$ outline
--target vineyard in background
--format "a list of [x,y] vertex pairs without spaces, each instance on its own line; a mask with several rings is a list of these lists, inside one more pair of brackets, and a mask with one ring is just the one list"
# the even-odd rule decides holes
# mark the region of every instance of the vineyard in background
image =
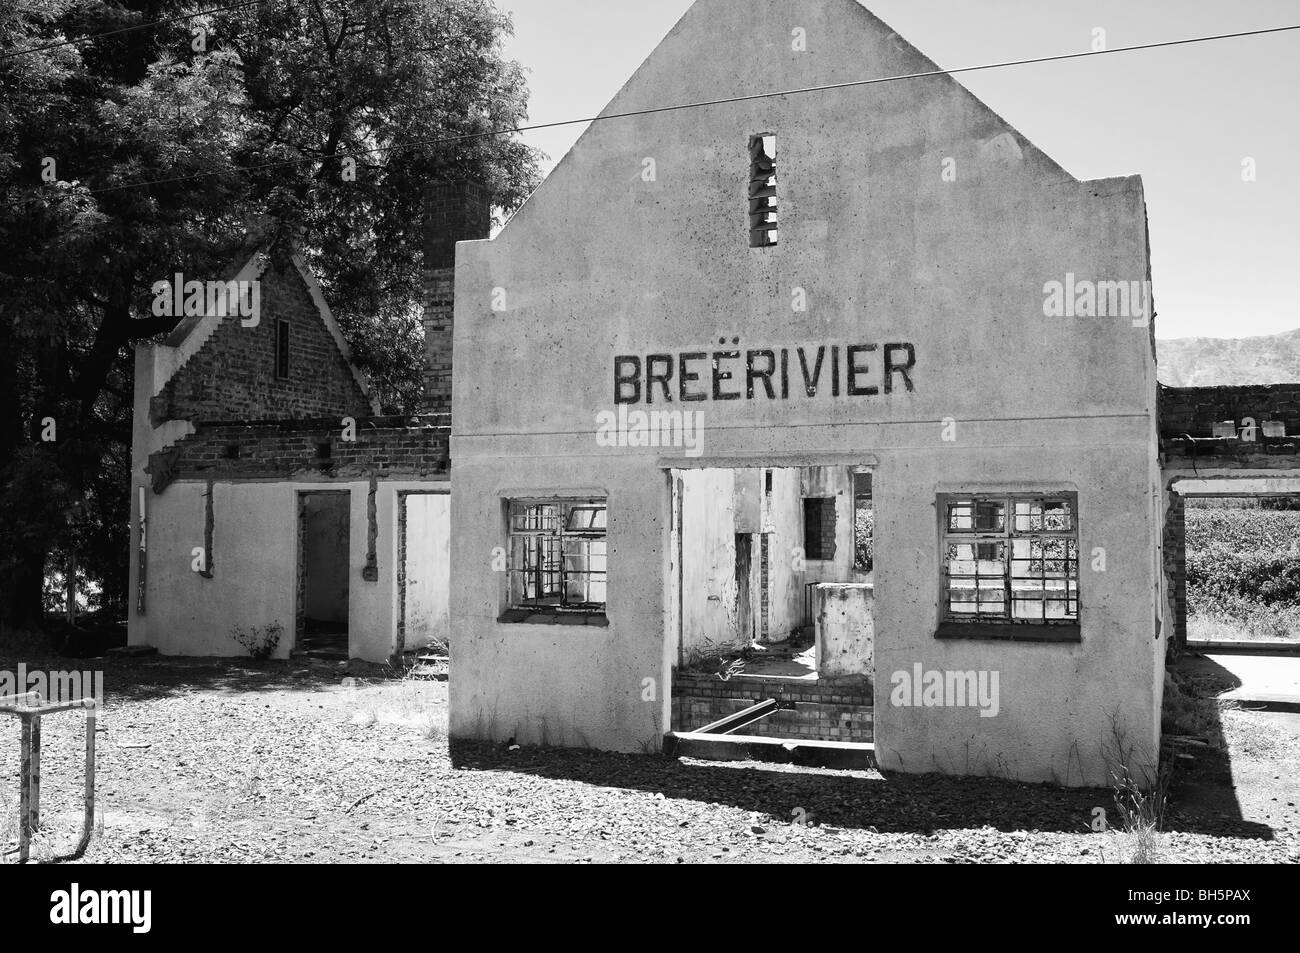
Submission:
[[1300,639],[1300,508],[1281,508],[1300,506],[1295,500],[1188,499],[1186,503],[1186,535],[1188,634],[1190,640],[1251,639]]

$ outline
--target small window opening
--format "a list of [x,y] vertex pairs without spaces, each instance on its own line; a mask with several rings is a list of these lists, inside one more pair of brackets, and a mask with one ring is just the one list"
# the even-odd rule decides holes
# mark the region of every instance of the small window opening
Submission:
[[749,202],[749,230],[751,247],[766,247],[776,245],[778,238],[776,171],[776,138],[774,134],[766,133],[752,136],[749,142],[750,163]]
[[509,588],[510,608],[538,611],[604,613],[606,604],[606,546],[607,512],[605,499],[559,499],[544,501],[510,501],[509,506]]
[[854,568],[861,572],[872,572],[874,564],[874,516],[872,496],[872,474],[868,472],[854,472],[853,477],[854,505]]
[[275,373],[277,379],[286,380],[290,378],[289,350],[290,332],[290,322],[282,319],[277,322],[277,329],[275,359]]
[[225,445],[223,453],[224,459],[231,460],[237,460],[240,456],[240,446],[236,443],[233,443]]
[[317,459],[327,460],[332,457],[332,448],[329,442],[316,443],[316,455]]
[[811,497],[803,499],[804,513],[804,544],[805,558],[809,560],[833,560],[835,552],[836,511],[836,499],[832,497]]

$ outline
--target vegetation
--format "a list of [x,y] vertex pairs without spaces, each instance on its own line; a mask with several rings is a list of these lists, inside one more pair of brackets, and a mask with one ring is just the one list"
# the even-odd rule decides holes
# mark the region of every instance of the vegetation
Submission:
[[369,371],[387,412],[407,412],[419,398],[423,199],[431,182],[471,178],[485,186],[503,212],[519,205],[537,180],[537,154],[514,137],[479,134],[519,125],[526,115],[527,95],[522,68],[501,54],[511,21],[487,0],[321,0],[250,4],[198,17],[183,0],[23,0],[0,5],[0,355],[0,628],[40,626],[46,575],[72,562],[99,607],[125,616],[133,346],[170,331],[177,318],[153,315],[151,286],[176,273],[218,279],[246,247],[280,229],[294,231],[361,365]]
[[280,623],[274,622],[264,626],[254,626],[247,630],[240,627],[234,627],[231,632],[231,637],[248,651],[251,658],[258,660],[266,660],[273,656],[283,636],[283,628]]
[[1186,508],[1186,541],[1189,636],[1194,639],[1247,637],[1269,639],[1300,638],[1300,510],[1261,506],[1255,501],[1208,500]]

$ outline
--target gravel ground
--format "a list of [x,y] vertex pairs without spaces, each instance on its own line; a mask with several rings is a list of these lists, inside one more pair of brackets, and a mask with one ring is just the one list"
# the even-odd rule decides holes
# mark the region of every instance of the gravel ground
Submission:
[[[84,862],[762,862],[1117,862],[1129,859],[1135,846],[1130,835],[1089,831],[1094,806],[1115,814],[1110,793],[984,779],[896,776],[761,764],[730,764],[564,749],[524,749],[446,742],[447,683],[360,676],[349,686],[337,665],[151,659],[84,663],[104,667],[108,698],[99,738],[99,826]],[[1181,759],[1170,819],[1157,844],[1160,859],[1176,862],[1300,862],[1300,778],[1300,717],[1225,709],[1222,726],[1230,748]],[[46,719],[42,815],[46,827],[35,844],[35,859],[55,860],[71,848],[79,824],[82,724],[74,714]],[[0,840],[10,852],[16,837],[18,719],[0,719]]]

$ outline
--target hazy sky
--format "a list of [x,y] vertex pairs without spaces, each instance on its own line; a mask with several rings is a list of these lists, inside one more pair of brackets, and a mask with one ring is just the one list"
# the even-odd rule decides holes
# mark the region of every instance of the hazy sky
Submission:
[[[1137,173],[1143,175],[1150,223],[1154,293],[1160,337],[1260,335],[1300,327],[1296,304],[1300,296],[1300,31],[959,75],[957,79],[1080,180]],[[1109,48],[1300,23],[1300,0],[867,0],[865,5],[944,69],[1090,49],[1095,27],[1104,28]],[[690,6],[692,0],[496,0],[513,15],[516,34],[506,51],[530,70],[531,123],[595,116]],[[549,154],[545,172],[561,159],[586,126],[578,125],[527,134],[526,140]],[[1242,182],[1243,158],[1256,161],[1257,181]]]

